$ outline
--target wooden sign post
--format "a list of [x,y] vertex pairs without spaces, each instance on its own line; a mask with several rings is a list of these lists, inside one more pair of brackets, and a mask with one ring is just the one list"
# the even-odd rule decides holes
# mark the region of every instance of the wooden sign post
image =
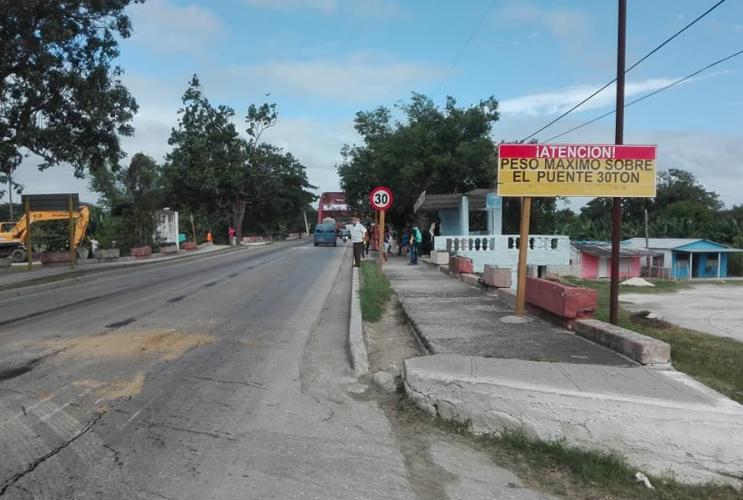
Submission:
[[385,212],[392,205],[393,197],[391,190],[385,187],[380,186],[373,189],[370,193],[370,204],[372,208],[378,212],[378,265],[380,269],[383,267],[384,261],[384,256]]

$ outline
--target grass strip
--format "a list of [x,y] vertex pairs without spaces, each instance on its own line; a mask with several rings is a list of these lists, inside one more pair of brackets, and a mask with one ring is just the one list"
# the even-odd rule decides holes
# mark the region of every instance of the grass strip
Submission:
[[[620,307],[619,325],[623,327],[666,342],[671,345],[672,363],[674,367],[738,402],[743,404],[743,343],[727,338],[715,336],[675,326],[663,321],[649,321],[642,318],[643,314],[634,314]],[[609,282],[571,279],[570,283],[598,290],[599,294],[598,309],[594,316],[598,320],[609,321]],[[672,281],[652,281],[658,286],[663,286],[664,291],[678,290],[689,285],[674,285]],[[631,292],[650,293],[655,289],[638,287]]]
[[371,322],[378,322],[381,318],[384,308],[392,293],[392,289],[389,282],[384,274],[374,262],[366,261],[361,263],[360,299],[362,316],[363,320]]

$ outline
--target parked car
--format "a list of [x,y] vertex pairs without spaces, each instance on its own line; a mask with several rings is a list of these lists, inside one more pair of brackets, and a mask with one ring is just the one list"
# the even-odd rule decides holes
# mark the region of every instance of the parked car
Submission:
[[336,229],[335,224],[327,223],[321,223],[316,226],[314,234],[314,246],[317,246],[321,244],[337,246]]

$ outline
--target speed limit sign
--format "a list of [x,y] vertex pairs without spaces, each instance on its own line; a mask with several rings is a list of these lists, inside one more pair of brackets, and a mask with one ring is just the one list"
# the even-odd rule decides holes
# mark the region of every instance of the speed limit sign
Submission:
[[389,208],[392,204],[393,200],[393,195],[389,188],[380,186],[373,189],[370,193],[370,203],[372,208],[376,210],[385,210]]

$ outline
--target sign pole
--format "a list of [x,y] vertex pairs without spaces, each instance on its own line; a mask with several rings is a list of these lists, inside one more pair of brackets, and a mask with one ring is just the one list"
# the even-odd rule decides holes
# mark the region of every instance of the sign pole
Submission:
[[72,195],[68,195],[68,200],[69,224],[69,245],[70,251],[70,268],[74,270],[75,264],[75,248],[74,241],[75,235],[74,214],[73,199]]
[[26,197],[25,204],[26,233],[25,243],[27,254],[28,271],[32,271],[32,260],[33,256],[32,254],[31,231],[31,215],[30,211],[31,207],[30,202],[30,198]]
[[531,202],[531,197],[521,197],[521,216],[519,244],[518,278],[515,315],[519,316],[523,316],[525,311],[526,271],[527,271],[527,252],[529,244],[529,233]]
[[[618,17],[617,73],[616,94],[616,103],[615,144],[619,145],[623,144],[624,110],[625,64],[626,38],[626,0],[619,0]],[[610,295],[610,323],[617,325],[619,320],[618,298],[619,294],[619,269],[622,211],[622,200],[619,196],[612,199],[612,239]]]
[[385,210],[380,210],[379,213],[378,236],[378,265],[381,271],[383,267],[384,261],[384,243],[385,221]]

